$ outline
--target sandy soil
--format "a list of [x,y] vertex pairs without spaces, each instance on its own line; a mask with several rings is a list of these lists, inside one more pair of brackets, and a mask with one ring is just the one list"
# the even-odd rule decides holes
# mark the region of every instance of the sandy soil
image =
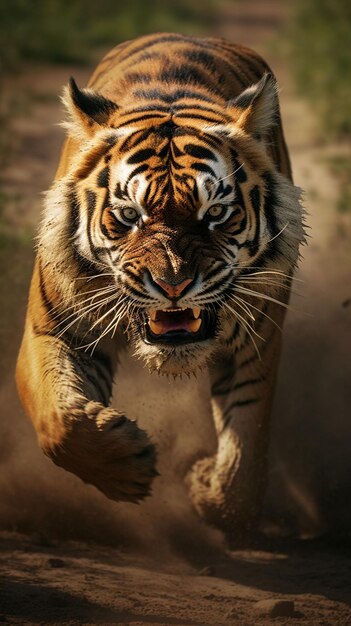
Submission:
[[[269,42],[287,21],[279,3],[242,2],[217,18],[216,33],[256,48],[267,56],[280,81],[283,117],[297,184],[305,189],[312,236],[300,270],[302,296],[294,296],[285,328],[285,342],[272,423],[270,477],[261,534],[252,546],[228,553],[218,532],[206,527],[194,514],[181,479],[196,455],[213,450],[214,442],[205,376],[195,381],[169,381],[151,377],[127,355],[116,388],[115,403],[147,428],[159,446],[161,478],[157,479],[152,497],[139,507],[113,503],[71,475],[52,465],[39,451],[32,428],[25,419],[16,396],[12,373],[23,321],[26,291],[16,289],[16,278],[9,272],[8,290],[16,292],[16,301],[6,335],[8,342],[0,392],[1,406],[5,409],[0,432],[0,577],[0,622],[7,624],[46,625],[141,624],[210,626],[264,624],[351,625],[350,556],[349,530],[351,521],[349,456],[351,387],[350,334],[351,297],[350,218],[336,215],[334,207],[338,189],[325,162],[337,148],[317,141],[312,110],[294,94],[286,66]],[[64,133],[56,125],[62,116],[56,95],[72,73],[83,86],[90,72],[81,68],[39,67],[9,82],[7,92],[19,94],[22,108],[11,120],[17,143],[6,174],[7,205],[4,214],[12,228],[35,228],[41,203],[40,193],[50,185]],[[24,283],[30,275],[31,253],[22,252]]]
[[345,558],[318,545],[292,545],[274,549],[241,551],[209,559],[197,567],[183,560],[164,561],[157,553],[152,560],[120,550],[92,545],[71,543],[43,545],[43,541],[13,536],[3,536],[1,543],[2,562],[1,567],[4,578],[1,601],[2,621],[9,624],[62,624],[66,625],[125,624],[136,626],[147,624],[169,626],[173,624],[207,626],[266,624],[272,623],[287,626],[292,624],[336,626],[351,624],[350,599],[346,591],[349,586],[350,565]]

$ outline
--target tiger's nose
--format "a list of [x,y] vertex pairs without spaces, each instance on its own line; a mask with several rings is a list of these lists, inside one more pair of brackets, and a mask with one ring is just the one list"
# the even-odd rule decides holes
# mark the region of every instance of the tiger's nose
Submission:
[[153,278],[153,281],[167,294],[168,298],[173,299],[179,298],[184,291],[193,281],[193,279],[186,279],[180,282],[175,284],[173,283],[169,283],[160,278]]

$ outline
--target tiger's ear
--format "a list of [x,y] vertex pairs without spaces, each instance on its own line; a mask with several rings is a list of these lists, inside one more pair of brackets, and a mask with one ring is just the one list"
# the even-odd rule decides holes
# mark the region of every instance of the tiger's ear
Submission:
[[236,98],[228,103],[227,111],[232,117],[236,126],[238,126],[248,133],[254,135],[265,135],[276,122],[279,109],[277,91],[277,83],[272,74],[266,73],[257,83],[246,89]]
[[94,133],[97,126],[107,126],[112,113],[118,109],[118,105],[112,101],[92,90],[88,89],[79,89],[74,79],[70,78],[69,85],[65,87],[62,100],[69,114],[70,118],[69,122],[63,124],[68,129],[71,134],[79,136],[81,138],[88,137]]

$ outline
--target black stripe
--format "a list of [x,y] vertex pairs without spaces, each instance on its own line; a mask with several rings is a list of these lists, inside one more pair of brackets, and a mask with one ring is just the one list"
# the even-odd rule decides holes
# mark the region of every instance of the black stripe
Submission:
[[126,182],[126,186],[128,186],[129,182],[136,176],[140,173],[141,173],[148,169],[149,167],[147,163],[143,163],[132,172],[131,173],[128,178]]
[[139,72],[130,72],[126,74],[124,78],[125,82],[129,82],[133,84],[140,83],[144,83],[149,84],[152,78],[151,74]]
[[[190,64],[184,64],[184,65],[169,67],[161,71],[159,78],[161,82],[191,85],[200,85],[205,86],[209,90],[210,87],[209,82],[210,77],[206,75],[194,65]],[[214,83],[212,79],[210,83]]]
[[114,194],[116,198],[120,199],[124,199],[128,198],[128,195],[126,191],[124,190],[122,190],[121,183],[119,182],[117,182]]
[[98,400],[106,405],[111,395],[111,383],[112,382],[108,381],[107,386],[107,391],[103,386],[106,381],[101,379],[97,372],[92,369],[92,365],[91,361],[87,361],[80,358],[76,360],[76,367],[78,375],[84,385],[84,380],[88,381],[92,386],[97,394]]
[[227,341],[228,345],[230,345],[238,336],[240,332],[241,328],[241,326],[238,320],[236,320],[234,326],[233,330],[231,334],[231,335]]
[[56,318],[54,313],[55,307],[48,295],[46,291],[45,285],[45,281],[41,263],[39,260],[39,288],[42,301],[50,320],[52,321]]
[[205,280],[207,281],[211,279],[228,266],[227,265],[225,262],[220,262],[219,266],[216,266],[216,268],[209,271],[206,275]]
[[259,401],[259,398],[249,398],[245,400],[239,400],[233,401],[230,405],[226,410],[224,414],[224,418],[230,417],[229,418],[224,424],[224,426],[226,426],[231,416],[230,415],[231,411],[236,408],[240,408],[255,404]]
[[[238,243],[237,239],[235,237],[229,236],[231,237],[227,237],[226,242],[229,246],[236,246],[239,248],[241,247]],[[229,254],[231,258],[236,259],[237,253],[237,251],[229,250],[231,249],[226,248],[227,255],[228,254]]]
[[[81,364],[83,376],[85,376],[98,388],[100,393],[103,397],[104,402],[107,403],[112,393],[113,371],[111,359],[104,353],[100,350],[94,350],[93,361],[90,356],[86,358],[81,355],[78,357]],[[103,384],[105,385],[107,392],[103,389]],[[92,366],[93,366],[96,371],[92,371]]]
[[131,292],[133,295],[141,297],[145,300],[146,297],[149,301],[149,299],[145,293],[138,290],[134,287],[128,282],[126,282],[126,286],[129,292]]
[[265,172],[262,177],[264,181],[265,185],[265,190],[264,207],[265,215],[272,237],[278,234],[279,230],[277,225],[276,210],[276,189],[277,185],[271,173],[269,172]]
[[[105,144],[107,144],[110,148],[114,147],[117,142],[118,142],[118,138],[115,136],[109,136],[104,139]],[[110,160],[111,156],[112,155],[106,155],[105,157],[105,161]]]
[[135,164],[140,163],[148,159],[156,154],[155,150],[151,148],[145,148],[147,149],[142,149],[132,155],[127,159],[127,163],[130,164]]
[[91,253],[94,258],[98,260],[99,256],[98,253],[98,249],[94,245],[92,240],[91,225],[93,215],[96,208],[97,197],[96,193],[90,190],[86,190],[85,193],[88,214],[87,227],[86,232],[87,230],[87,236]]
[[249,379],[237,383],[228,387],[223,388],[219,388],[215,390],[212,387],[212,394],[216,396],[222,396],[227,395],[245,387],[249,385],[252,385],[264,382],[265,379],[262,377],[257,377],[259,378]]
[[198,203],[199,199],[199,192],[197,182],[198,181],[194,180],[194,185],[192,193],[194,202],[197,203]]
[[264,382],[264,378],[260,377],[252,379],[250,379],[244,380],[246,381],[239,382],[234,385],[233,391],[236,391],[243,388],[248,385],[252,384],[253,385],[255,384]]
[[184,149],[185,153],[198,159],[206,159],[214,161],[218,161],[217,157],[212,151],[207,148],[203,146],[192,144],[185,144]]
[[202,120],[208,123],[209,124],[219,124],[223,122],[223,120],[219,116],[216,118],[199,114],[196,114],[192,113],[189,117],[189,113],[177,113],[176,116],[178,118],[182,118],[197,119]]
[[235,203],[241,205],[239,206],[245,207],[245,204],[243,196],[239,182],[237,178],[234,180],[235,194]]
[[187,59],[204,67],[208,71],[213,72],[217,77],[218,73],[218,69],[215,57],[207,52],[203,50],[192,49],[182,50],[182,55]]
[[[270,70],[267,64],[261,59],[256,61],[255,59],[251,57],[246,54],[242,54],[237,50],[235,53],[242,63],[256,79],[257,81],[260,80],[265,72],[269,72]],[[251,75],[250,77],[250,82],[252,82]]]
[[168,140],[163,147],[157,152],[157,157],[158,155],[159,159],[163,160],[168,156],[170,149],[170,143]]
[[105,166],[99,173],[97,179],[97,186],[103,188],[108,188],[109,184],[109,167]]
[[215,173],[213,169],[206,163],[194,163],[190,166],[193,170],[197,171],[204,172],[208,173],[214,177],[215,177]]
[[73,241],[79,226],[79,204],[77,194],[75,189],[72,184],[68,196],[68,200],[70,208],[70,214],[69,233],[70,239]]
[[[131,125],[135,123],[149,119],[157,118],[161,118],[161,119],[165,117],[164,115],[165,114],[153,112],[155,113],[145,113],[144,115],[140,115],[130,119],[127,119],[126,121],[119,123],[119,128],[120,128],[127,125]],[[126,113],[125,112],[124,116],[129,115],[127,116],[134,114],[134,110]]]
[[96,364],[101,370],[103,367],[110,377],[111,381],[112,380],[113,374],[113,368],[111,358],[105,353],[98,349],[94,351],[94,361]]
[[255,225],[255,232],[253,240],[250,241],[249,246],[251,256],[255,256],[257,254],[259,246],[260,230],[260,216],[261,196],[259,187],[256,184],[249,192],[250,199],[255,215],[256,224]]
[[237,157],[237,152],[233,149],[231,149],[231,155],[232,163],[236,179],[239,183],[245,183],[247,179],[247,175],[242,164],[239,161]]
[[143,201],[145,205],[148,203],[151,191],[152,185],[151,183],[148,183],[148,185],[144,195]]
[[218,198],[218,197],[222,199],[227,196],[233,192],[233,186],[229,184],[225,185],[223,181],[219,181],[215,194],[214,198]]
[[124,266],[123,269],[124,273],[130,278],[137,283],[142,286],[144,286],[144,283],[141,277],[135,273],[130,270],[129,268]]
[[223,285],[226,281],[228,277],[228,273],[225,277],[220,279],[221,280],[216,281],[209,286],[207,287],[198,294],[198,297],[202,297],[201,298],[205,295],[209,295],[210,294],[218,289],[223,286]]
[[162,43],[189,41],[190,40],[180,35],[160,35],[162,36],[157,36],[153,39],[146,38],[141,45],[138,46],[134,49],[130,50],[129,45],[125,54],[120,56],[119,62],[128,59],[133,67],[137,59],[132,58],[140,52],[148,51],[144,55],[140,56],[138,60],[142,60],[143,56],[145,56],[145,60],[152,58],[159,58],[161,53],[150,53],[149,51],[152,47]]
[[258,357],[258,356],[256,353],[252,356],[251,356],[242,362],[237,364],[237,370],[239,370],[249,365],[250,365],[256,361],[257,361]]
[[78,249],[76,244],[73,244],[71,249],[72,249],[74,259],[78,266],[81,273],[88,275],[93,275],[97,273],[101,270],[98,265],[89,260],[82,256]]

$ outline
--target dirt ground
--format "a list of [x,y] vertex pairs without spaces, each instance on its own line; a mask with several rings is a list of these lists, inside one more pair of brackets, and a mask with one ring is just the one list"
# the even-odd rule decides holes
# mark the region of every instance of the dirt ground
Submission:
[[[161,477],[156,480],[152,497],[140,506],[112,503],[91,487],[53,465],[42,455],[17,399],[13,381],[13,368],[20,339],[32,254],[27,246],[12,254],[23,270],[20,279],[8,269],[7,292],[15,296],[15,304],[7,310],[6,347],[0,395],[3,417],[0,428],[0,624],[91,625],[95,624],[233,626],[257,624],[346,626],[351,623],[350,499],[351,371],[351,290],[350,215],[338,215],[334,208],[339,188],[326,163],[341,147],[325,144],[316,133],[313,107],[297,97],[283,57],[273,40],[289,22],[280,2],[239,2],[217,18],[216,33],[253,47],[264,54],[277,74],[285,129],[297,185],[304,189],[312,236],[299,272],[301,295],[294,295],[284,331],[285,341],[273,415],[269,482],[261,533],[250,547],[228,552],[219,533],[206,527],[194,514],[181,478],[196,455],[213,450],[214,440],[205,375],[196,381],[167,381],[147,374],[141,364],[126,356],[117,385],[114,404],[139,421],[159,444]],[[32,231],[39,220],[41,192],[50,186],[64,132],[56,124],[63,117],[57,95],[71,73],[84,86],[90,72],[83,68],[40,66],[8,81],[7,94],[17,93],[22,106],[14,112],[11,124],[15,137],[14,150],[5,173],[7,204],[4,215],[12,229]]]

